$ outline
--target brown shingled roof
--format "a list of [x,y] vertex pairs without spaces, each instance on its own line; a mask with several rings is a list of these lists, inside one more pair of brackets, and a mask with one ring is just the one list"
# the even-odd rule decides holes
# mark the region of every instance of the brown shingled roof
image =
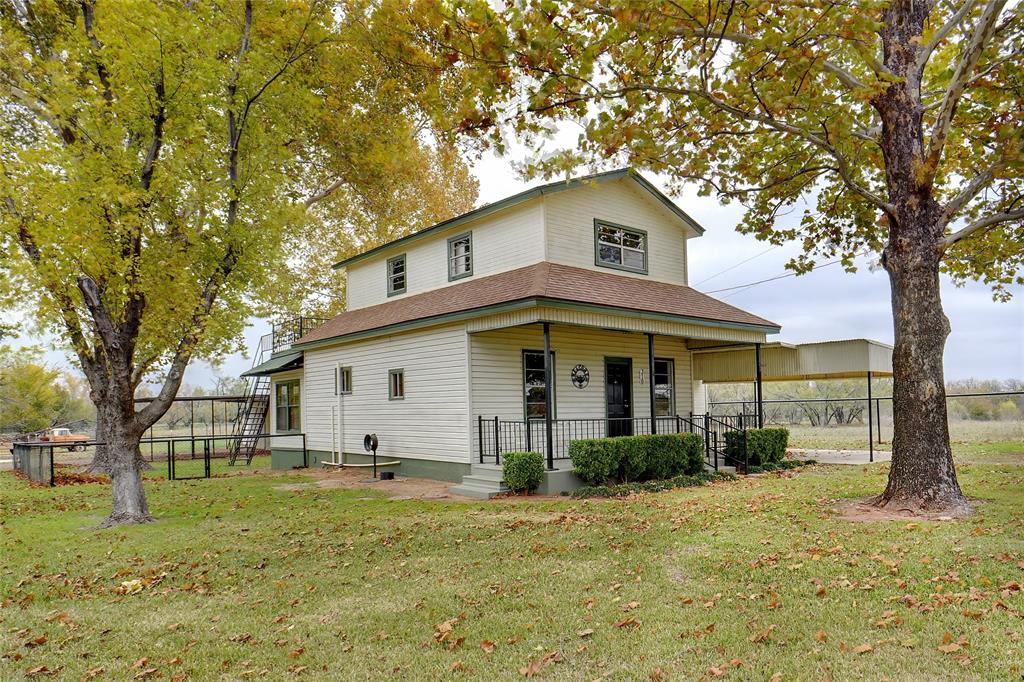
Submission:
[[710,297],[689,287],[607,273],[548,262],[541,263],[456,284],[371,306],[341,313],[298,341],[296,346],[455,313],[462,313],[508,303],[538,299],[562,301],[734,324],[779,328],[777,324]]

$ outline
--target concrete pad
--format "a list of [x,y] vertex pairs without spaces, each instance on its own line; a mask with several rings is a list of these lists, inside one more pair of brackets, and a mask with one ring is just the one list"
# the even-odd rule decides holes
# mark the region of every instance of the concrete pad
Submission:
[[[813,459],[820,463],[858,465],[871,463],[870,450],[840,450],[792,448],[787,450],[788,455],[793,458],[799,460]],[[875,450],[873,458],[874,463],[891,461],[891,451],[883,451]]]

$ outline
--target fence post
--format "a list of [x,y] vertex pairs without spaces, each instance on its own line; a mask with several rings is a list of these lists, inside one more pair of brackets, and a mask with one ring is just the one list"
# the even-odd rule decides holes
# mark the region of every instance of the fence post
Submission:
[[484,463],[484,444],[483,423],[483,419],[482,415],[478,415],[478,434],[479,456],[479,463],[482,464]]
[[529,416],[527,415],[524,422],[526,431],[526,451],[532,451],[532,441],[530,423]]
[[[167,465],[168,473],[167,471],[168,481],[173,480],[172,463],[172,459],[170,455],[170,450],[168,445],[167,456]],[[150,442],[152,448],[152,439]]]
[[49,483],[50,487],[54,487],[55,485],[54,455],[54,448],[51,446],[49,449],[49,456],[50,479]]
[[495,465],[499,464],[500,462],[499,458],[500,454],[500,424],[498,415],[495,415],[494,420],[495,453]]

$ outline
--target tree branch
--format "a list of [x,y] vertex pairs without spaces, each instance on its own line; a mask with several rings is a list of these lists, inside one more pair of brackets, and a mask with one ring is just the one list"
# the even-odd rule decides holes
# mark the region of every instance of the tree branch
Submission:
[[975,176],[960,192],[949,201],[943,209],[940,219],[940,227],[945,227],[968,203],[991,183],[994,177],[995,171],[1000,164],[996,163]]
[[970,40],[960,59],[955,72],[945,93],[932,129],[928,152],[925,165],[933,171],[937,166],[952,125],[952,120],[961,97],[973,73],[984,50],[991,38],[998,18],[1007,0],[989,0],[974,30]]
[[94,32],[94,0],[82,0],[81,5],[83,17],[83,26],[87,37],[93,49],[92,55],[95,62],[96,71],[102,87],[104,99],[109,106],[113,101],[113,94],[108,72],[99,55],[102,47]]
[[1019,210],[995,214],[980,219],[968,225],[960,230],[949,235],[940,241],[938,247],[940,252],[944,252],[951,246],[976,233],[986,231],[1002,223],[1024,220],[1024,209]]
[[931,55],[934,51],[963,20],[976,4],[978,0],[966,0],[961,8],[951,16],[947,23],[938,29],[931,39],[921,50],[918,57],[917,66],[917,73],[921,75],[929,60]]

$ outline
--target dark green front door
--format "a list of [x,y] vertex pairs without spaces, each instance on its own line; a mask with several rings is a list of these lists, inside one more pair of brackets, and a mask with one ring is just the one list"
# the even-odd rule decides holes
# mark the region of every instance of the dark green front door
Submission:
[[630,359],[616,358],[606,358],[605,363],[606,391],[606,411],[607,421],[606,432],[609,437],[632,435],[631,379],[632,373]]

